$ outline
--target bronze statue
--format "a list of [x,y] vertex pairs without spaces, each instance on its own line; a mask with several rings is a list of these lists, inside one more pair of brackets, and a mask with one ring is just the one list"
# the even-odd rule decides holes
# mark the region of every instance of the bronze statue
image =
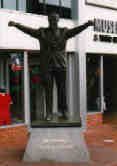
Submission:
[[65,49],[68,38],[69,39],[73,37],[78,34],[84,30],[89,26],[93,26],[93,21],[89,21],[84,24],[77,27],[71,29],[58,27],[59,15],[56,13],[51,13],[48,17],[49,26],[46,28],[33,29],[12,21],[9,22],[8,26],[13,26],[17,28],[27,34],[28,34],[33,37],[38,39],[40,43],[40,77],[42,84],[43,85],[45,89],[46,99],[46,114],[47,112],[46,120],[52,120],[52,104],[53,98],[52,94],[53,86],[53,78],[55,78],[57,84],[58,92],[58,110],[63,117],[66,118],[66,112],[67,108],[66,99],[66,90],[65,86],[66,78],[66,58],[65,53],[66,55]]

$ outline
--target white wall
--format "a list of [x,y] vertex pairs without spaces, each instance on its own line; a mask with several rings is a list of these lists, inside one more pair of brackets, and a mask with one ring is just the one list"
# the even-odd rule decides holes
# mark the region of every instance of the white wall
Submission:
[[[40,27],[47,27],[48,25],[47,17],[46,16],[42,16],[16,11],[1,9],[0,12],[0,24],[1,22],[0,31],[0,49],[10,49],[27,50],[39,50],[40,48],[40,46],[37,39],[35,39],[26,34],[25,34],[14,27],[8,27],[8,23],[9,21],[13,21],[18,22],[26,26],[28,26],[36,29]],[[59,26],[62,27],[66,27],[70,28],[74,27],[74,25],[73,21],[69,20],[61,19],[59,23]],[[69,51],[74,51],[74,40],[73,38],[68,41],[66,50]]]
[[[85,0],[81,0],[80,3],[79,10],[80,8],[79,15],[79,23],[85,22],[86,21],[90,19],[92,19],[91,20],[95,18],[108,20],[116,22],[117,20],[117,10],[115,10],[107,8],[99,7],[91,5],[87,5],[85,4]],[[86,31],[81,34],[81,38],[85,41],[85,52],[96,53],[105,53],[116,54],[117,52],[117,44],[113,43],[97,42],[93,41],[93,38],[94,32],[92,27],[91,27],[86,30]],[[115,34],[107,34],[116,37],[117,37],[117,35]],[[103,35],[108,35],[105,33],[103,33]]]

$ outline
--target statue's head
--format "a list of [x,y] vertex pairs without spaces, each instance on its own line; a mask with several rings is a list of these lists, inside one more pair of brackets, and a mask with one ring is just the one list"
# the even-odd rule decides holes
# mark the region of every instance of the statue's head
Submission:
[[58,14],[54,12],[50,14],[49,13],[48,19],[49,23],[52,28],[56,28],[57,25],[59,20],[59,14]]

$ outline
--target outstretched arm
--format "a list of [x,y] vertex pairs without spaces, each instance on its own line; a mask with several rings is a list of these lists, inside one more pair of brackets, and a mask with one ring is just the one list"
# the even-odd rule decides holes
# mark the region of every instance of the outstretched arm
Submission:
[[34,29],[23,25],[19,23],[13,22],[15,21],[10,21],[8,24],[8,26],[13,26],[27,34],[31,35],[33,37],[37,38],[37,35],[39,37],[37,33],[39,31],[36,29]]
[[71,29],[66,32],[66,39],[68,39],[75,36],[76,35],[80,33],[87,28],[87,27],[92,26],[94,25],[93,21],[91,21],[89,20],[88,22],[84,23],[84,24],[77,27]]

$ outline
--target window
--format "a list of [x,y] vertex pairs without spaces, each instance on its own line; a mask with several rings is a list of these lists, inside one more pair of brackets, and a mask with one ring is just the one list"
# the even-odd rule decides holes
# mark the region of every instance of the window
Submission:
[[[5,125],[10,125],[15,124],[24,123],[24,72],[23,70],[17,71],[13,71],[11,67],[11,57],[10,59],[11,54],[7,53],[3,52],[5,53],[0,54],[0,92],[2,92],[1,89],[5,89],[5,96],[0,93],[0,100],[2,100],[2,102],[0,102],[0,108],[3,108],[1,109],[0,110],[0,126]],[[23,60],[23,56],[21,54],[21,56]],[[4,110],[4,112],[1,111]],[[2,104],[5,103],[4,105]],[[11,101],[10,99],[11,97]]]
[[26,9],[26,0],[12,0],[12,3],[11,0],[0,0],[0,8],[3,8],[13,10],[21,10],[25,11]]
[[9,68],[10,86],[10,93],[13,103],[11,106],[11,114],[12,124],[15,124],[24,122],[24,81],[23,77],[24,75],[22,70],[20,71],[13,71],[11,70],[11,66],[10,64]]
[[0,0],[0,8],[3,8],[3,0]]
[[18,6],[19,6],[19,10],[26,11],[26,0],[17,0]]
[[71,18],[71,0],[53,0],[55,1],[49,0],[34,0],[36,1],[30,0],[30,1],[28,0],[27,3],[27,11],[31,13],[42,14],[47,15],[51,12],[54,11],[58,13],[59,13],[60,17],[65,18]]
[[17,5],[16,0],[12,0],[12,2],[11,4],[11,0],[4,0],[3,3],[3,8],[16,10],[17,6],[15,5]]
[[[11,113],[12,123],[20,123],[24,122],[24,71],[23,69],[18,71],[16,71],[12,70],[11,65],[11,60],[10,58],[9,71],[9,90],[13,103],[11,107]],[[22,67],[23,65],[23,55],[21,53],[17,53],[18,59],[19,57]],[[16,54],[15,52],[13,55],[12,53],[13,56],[14,54],[16,55]]]
[[[71,0],[66,0],[68,1],[64,0],[53,0],[55,1],[50,0],[46,0],[45,2],[48,4],[52,5],[61,6],[69,8],[71,8]],[[37,0],[41,3],[44,3],[44,1],[45,0]]]

